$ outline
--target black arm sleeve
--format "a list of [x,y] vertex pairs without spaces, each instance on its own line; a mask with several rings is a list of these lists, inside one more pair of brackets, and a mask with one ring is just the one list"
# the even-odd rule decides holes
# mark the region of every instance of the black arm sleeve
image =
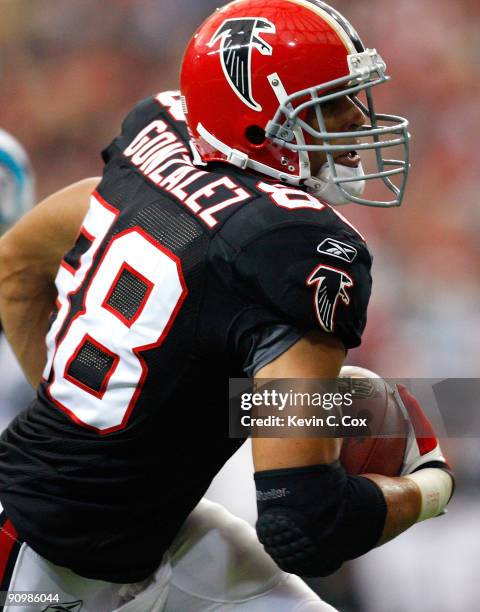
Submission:
[[339,463],[322,465],[257,472],[255,476],[258,508],[257,535],[268,553],[283,570],[303,576],[326,576],[337,570],[344,561],[358,557],[376,546],[383,532],[387,510],[385,499],[379,487],[367,478],[347,475]]

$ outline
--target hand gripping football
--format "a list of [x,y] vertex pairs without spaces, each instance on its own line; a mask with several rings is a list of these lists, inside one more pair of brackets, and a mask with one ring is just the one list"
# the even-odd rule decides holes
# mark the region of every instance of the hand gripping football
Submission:
[[373,435],[362,437],[344,437],[340,460],[347,473],[353,475],[358,475],[364,473],[374,473],[390,476],[397,476],[401,473],[407,442],[407,436],[409,429],[408,422],[396,399],[394,390],[377,374],[364,368],[352,366],[344,366],[340,373],[340,378],[344,378],[347,385],[354,398],[354,406],[362,415],[368,417],[369,430]]

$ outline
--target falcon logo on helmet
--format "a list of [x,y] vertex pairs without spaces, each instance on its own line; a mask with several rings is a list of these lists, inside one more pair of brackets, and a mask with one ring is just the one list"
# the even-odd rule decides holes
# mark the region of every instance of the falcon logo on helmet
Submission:
[[347,292],[349,288],[353,287],[354,283],[353,279],[343,271],[322,264],[315,268],[307,281],[307,285],[317,284],[315,296],[315,308],[318,321],[322,328],[328,332],[333,332],[335,324],[335,313],[339,298],[347,307],[350,303],[350,297]]
[[262,18],[240,18],[238,19],[229,19],[223,22],[207,45],[212,49],[220,39],[220,48],[221,64],[226,78],[234,91],[247,106],[256,111],[262,111],[262,107],[253,99],[251,71],[252,51],[254,47],[263,55],[272,55],[272,47],[259,36],[261,32],[274,34],[276,30],[274,23]]

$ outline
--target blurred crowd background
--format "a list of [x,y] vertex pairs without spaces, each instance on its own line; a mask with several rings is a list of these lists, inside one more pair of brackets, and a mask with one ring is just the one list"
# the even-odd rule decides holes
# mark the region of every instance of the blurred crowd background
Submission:
[[[478,157],[480,77],[480,5],[477,0],[356,0],[332,0],[332,4],[352,21],[367,46],[379,49],[394,80],[376,92],[377,109],[409,117],[411,122],[413,167],[404,205],[400,209],[382,210],[349,205],[342,210],[367,237],[374,256],[374,287],[363,345],[349,354],[348,363],[357,363],[388,377],[480,377],[480,240],[480,222]],[[121,120],[136,101],[163,89],[175,89],[183,49],[197,25],[222,2],[217,0],[0,0],[0,126],[15,135],[31,154],[40,198],[67,184],[102,171],[100,151],[117,134]],[[446,441],[459,475],[459,493],[447,516],[413,528],[407,535],[347,567],[333,578],[314,582],[315,588],[343,612],[473,612],[479,609],[480,589],[475,572],[480,563],[480,451],[477,437]],[[210,494],[254,522],[254,502],[247,447],[233,460]],[[233,470],[244,478],[245,488],[228,487]],[[12,404],[3,399],[5,416]]]

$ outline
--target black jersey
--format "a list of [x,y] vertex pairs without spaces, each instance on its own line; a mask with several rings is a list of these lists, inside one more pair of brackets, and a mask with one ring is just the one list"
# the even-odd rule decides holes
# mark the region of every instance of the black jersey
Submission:
[[84,576],[116,582],[140,581],[153,571],[182,523],[203,495],[213,477],[240,443],[228,438],[228,377],[242,376],[262,329],[278,324],[304,332],[315,327],[339,337],[347,348],[360,344],[371,286],[369,253],[361,236],[337,213],[306,192],[266,180],[224,164],[193,166],[179,96],[169,91],[141,102],[126,118],[121,133],[103,153],[106,167],[74,247],[65,257],[57,275],[58,302],[47,338],[48,361],[36,399],[5,431],[0,442],[0,500],[21,537],[41,555]]

